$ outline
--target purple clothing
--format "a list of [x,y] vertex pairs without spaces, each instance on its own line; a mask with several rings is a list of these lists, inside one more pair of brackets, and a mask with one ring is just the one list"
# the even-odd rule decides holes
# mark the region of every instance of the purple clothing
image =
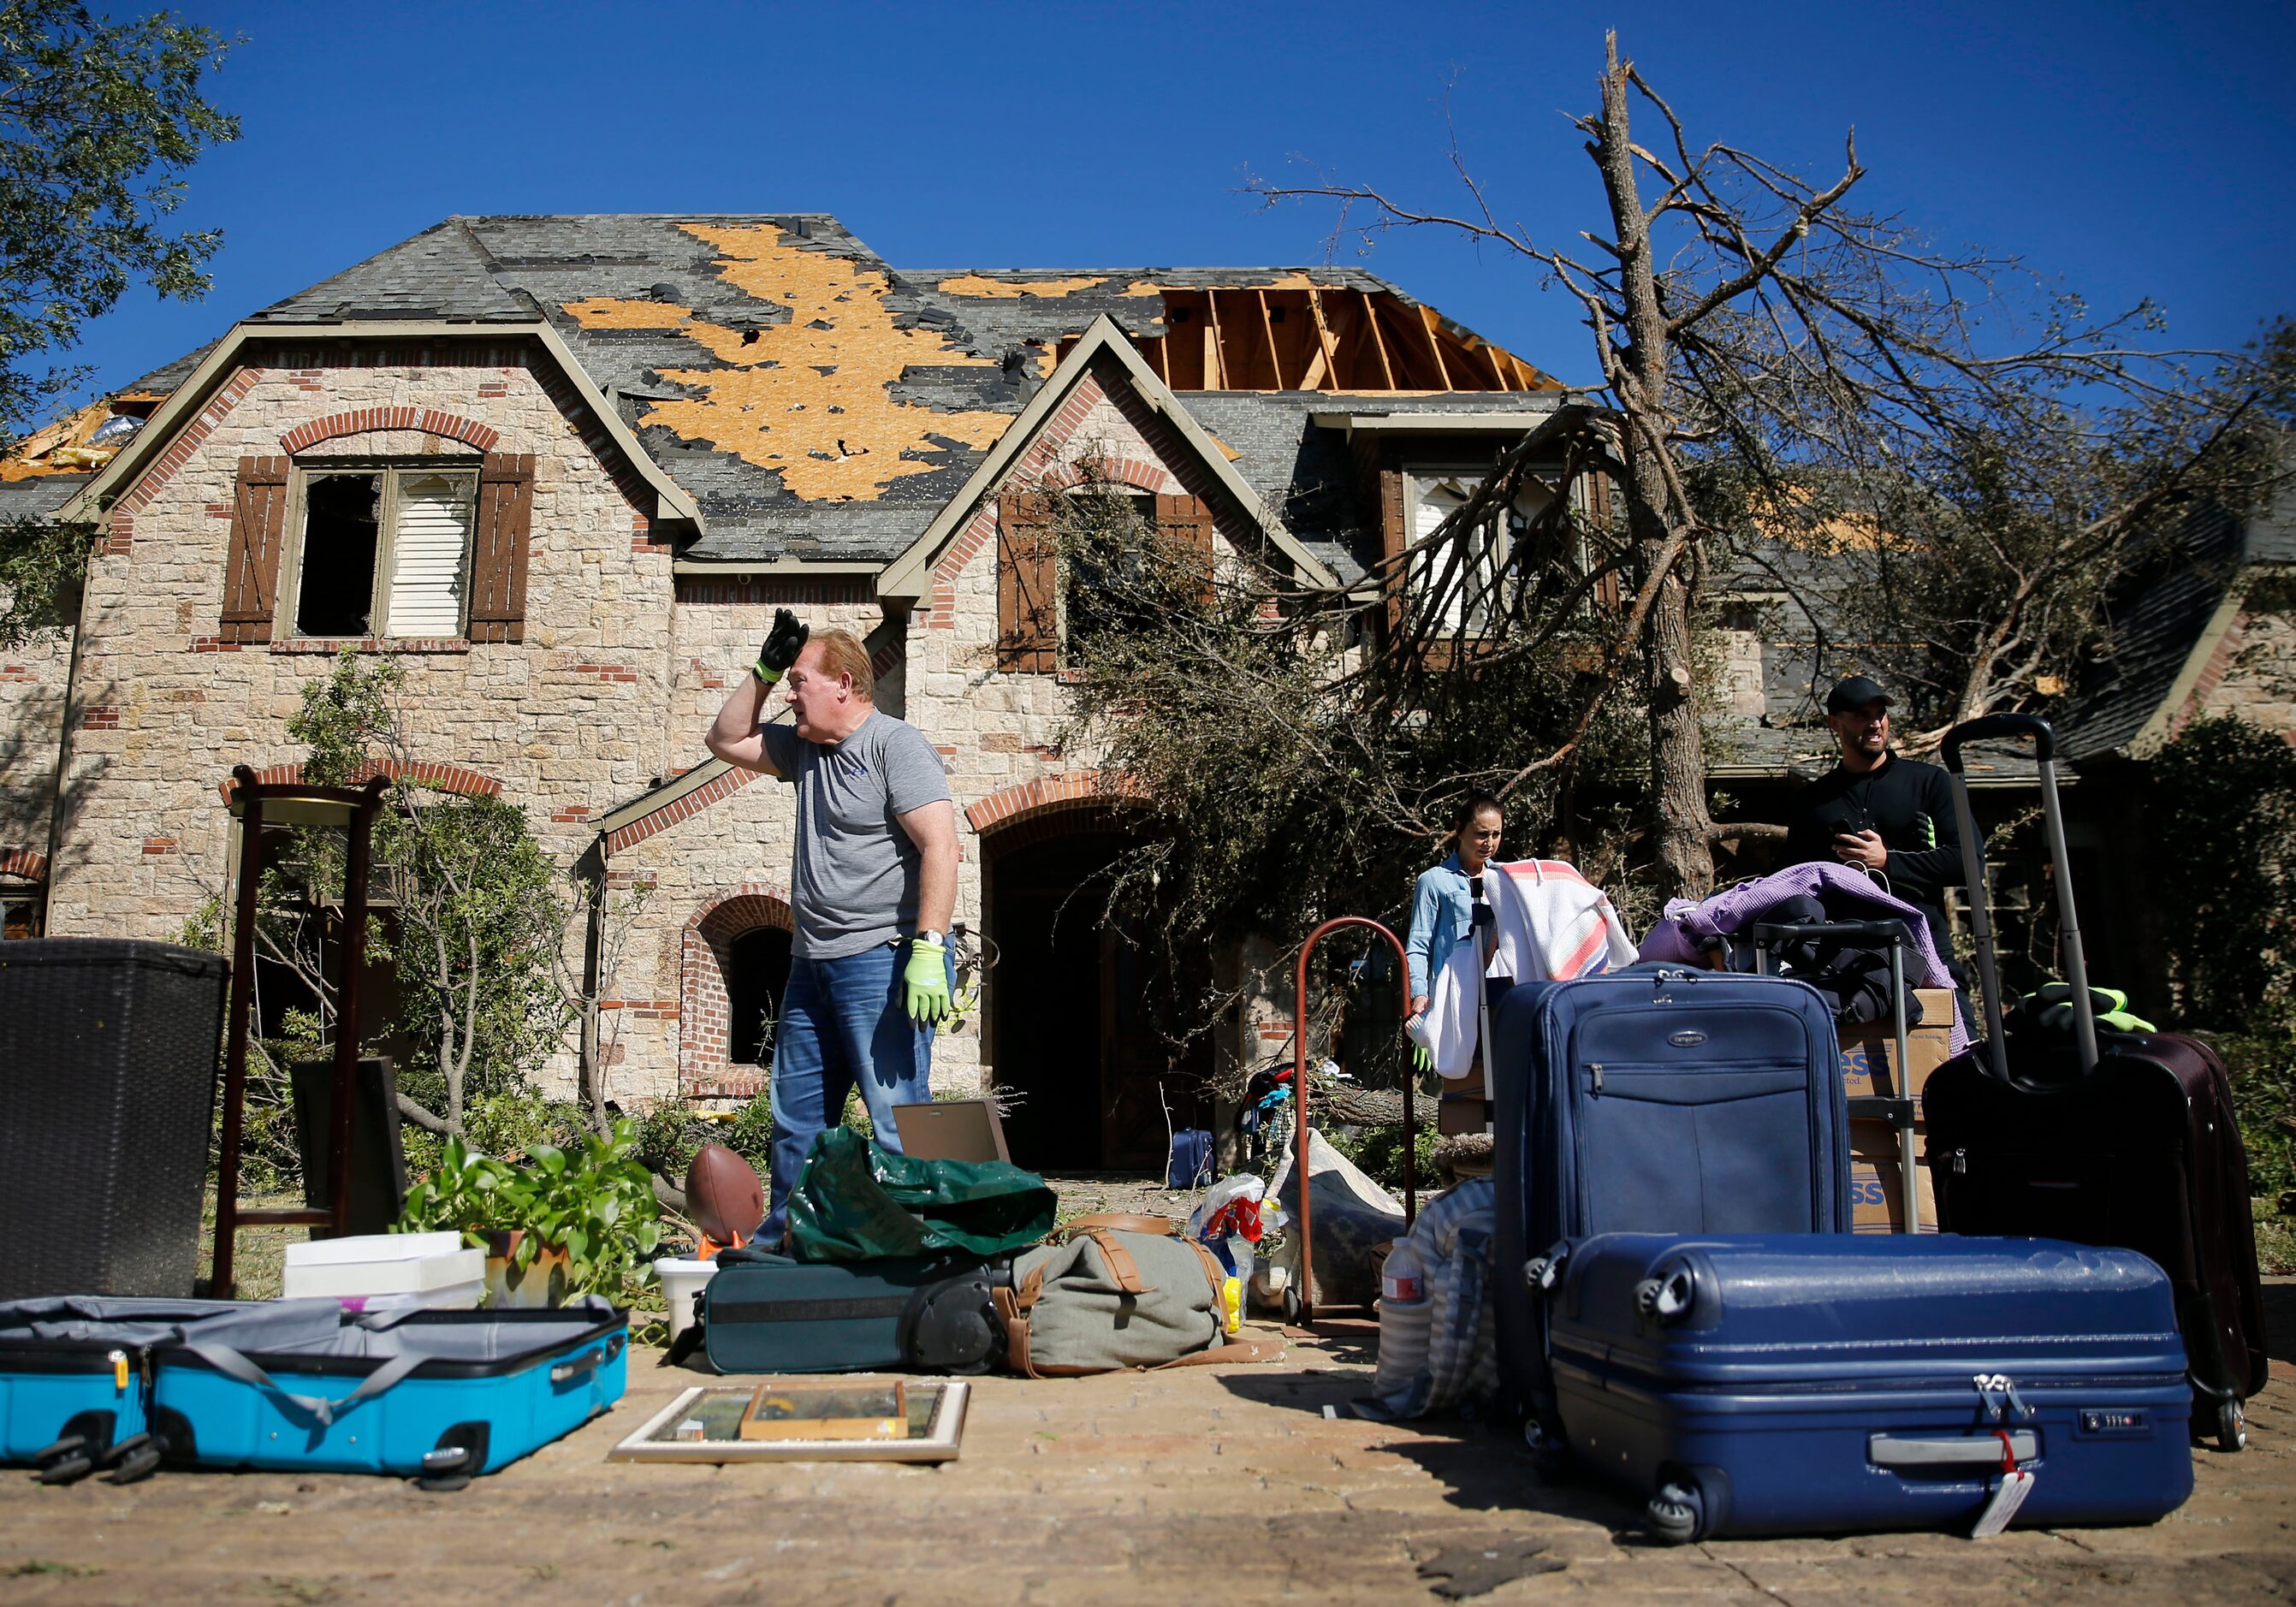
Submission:
[[[1668,902],[1663,917],[1641,943],[1639,960],[1702,965],[1705,951],[1719,938],[1753,924],[1783,900],[1797,896],[1820,898],[1846,919],[1899,919],[1905,923],[1923,963],[1916,983],[1927,988],[1954,989],[1956,983],[1935,949],[1927,921],[1920,910],[1887,892],[1860,870],[1834,862],[1808,862],[1739,884],[1701,901],[1677,899]],[[1969,1045],[1970,1035],[1956,1008],[1951,1017],[1951,1050],[1957,1054]]]

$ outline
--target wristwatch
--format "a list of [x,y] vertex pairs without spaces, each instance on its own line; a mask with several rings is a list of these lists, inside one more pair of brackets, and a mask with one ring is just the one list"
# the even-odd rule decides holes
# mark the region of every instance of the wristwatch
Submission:
[[931,929],[921,929],[915,933],[914,940],[918,943],[946,947],[945,935]]

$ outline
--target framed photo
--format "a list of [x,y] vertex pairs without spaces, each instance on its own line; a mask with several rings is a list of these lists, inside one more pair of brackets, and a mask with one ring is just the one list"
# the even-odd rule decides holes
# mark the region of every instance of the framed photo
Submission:
[[824,1384],[821,1377],[777,1378],[729,1385],[698,1385],[686,1390],[608,1452],[608,1460],[722,1464],[816,1461],[889,1461],[939,1463],[957,1457],[971,1385],[954,1379],[906,1380],[899,1392],[906,1414],[906,1435],[897,1438],[743,1438],[742,1429],[755,1403],[772,1389],[814,1390]]

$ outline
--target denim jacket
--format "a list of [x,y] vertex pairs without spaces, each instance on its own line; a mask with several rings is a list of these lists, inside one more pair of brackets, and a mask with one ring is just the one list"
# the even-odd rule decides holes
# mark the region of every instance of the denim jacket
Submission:
[[1447,962],[1453,946],[1470,933],[1472,919],[1468,880],[1456,851],[1417,878],[1406,950],[1407,962],[1409,998],[1430,995],[1431,976]]

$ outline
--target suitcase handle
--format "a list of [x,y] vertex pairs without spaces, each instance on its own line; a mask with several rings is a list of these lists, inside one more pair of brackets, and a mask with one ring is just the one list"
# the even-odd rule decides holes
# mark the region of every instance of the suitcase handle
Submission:
[[1751,929],[1751,940],[1759,947],[1774,947],[1780,943],[1808,940],[1825,941],[1839,944],[1874,944],[1895,947],[1908,943],[1903,922],[1893,921],[1874,922],[1843,922],[1819,923],[1755,923]]
[[[1949,1466],[2001,1467],[2005,1449],[1999,1432],[1980,1439],[1968,1436],[1924,1437],[1877,1434],[1869,1438],[1868,1458],[1873,1464],[1884,1469],[1931,1468]],[[2033,1431],[2010,1431],[2006,1450],[2021,1464],[2038,1455],[2038,1436]]]
[[549,1376],[552,1384],[563,1383],[593,1372],[620,1353],[622,1335],[615,1335],[606,1345],[586,1351],[582,1356],[552,1367]]
[[2031,737],[2036,744],[2036,760],[2046,764],[2054,759],[2054,733],[2050,722],[2038,716],[2011,713],[1988,716],[1963,723],[1951,728],[1941,740],[1941,756],[1947,768],[1956,775],[1962,774],[1961,750],[1964,742],[1998,738]]

